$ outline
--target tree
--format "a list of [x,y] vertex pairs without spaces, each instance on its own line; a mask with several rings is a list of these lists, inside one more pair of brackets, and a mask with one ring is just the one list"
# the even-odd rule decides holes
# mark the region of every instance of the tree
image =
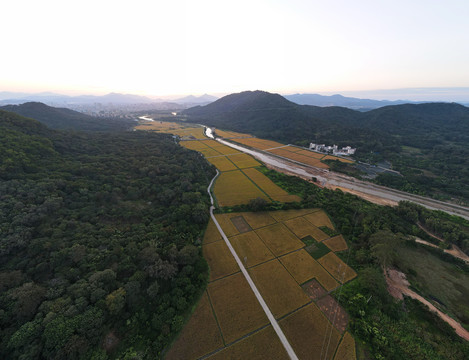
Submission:
[[401,244],[403,240],[401,236],[395,234],[389,230],[381,230],[370,236],[371,252],[372,256],[376,258],[381,266],[384,270],[391,264],[393,263],[396,258],[397,254],[396,250]]
[[106,304],[110,313],[113,315],[117,315],[121,312],[125,305],[125,297],[126,293],[125,289],[121,287],[114,291],[106,297]]

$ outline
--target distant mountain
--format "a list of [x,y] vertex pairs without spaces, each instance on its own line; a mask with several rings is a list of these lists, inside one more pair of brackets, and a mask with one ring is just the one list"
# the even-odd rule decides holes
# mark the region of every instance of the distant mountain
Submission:
[[184,104],[188,103],[193,104],[207,104],[217,100],[218,98],[214,96],[206,94],[200,96],[196,96],[190,95],[185,97],[172,100],[172,102],[180,104]]
[[59,105],[63,106],[67,105],[88,104],[100,103],[107,104],[139,104],[157,102],[159,101],[144,96],[128,94],[112,93],[100,96],[92,95],[70,96],[63,95],[52,93],[44,93],[32,94],[18,93],[4,92],[0,94],[0,104],[21,104],[27,102],[40,102],[52,105]]
[[101,131],[124,130],[132,126],[132,122],[128,120],[122,120],[99,118],[87,115],[68,109],[51,107],[39,102],[30,102],[19,105],[7,105],[0,108],[2,110],[8,111],[30,118],[37,120],[53,129],[66,130]]
[[285,98],[299,105],[309,105],[325,107],[330,106],[339,106],[359,110],[368,110],[390,105],[396,105],[408,103],[417,103],[404,100],[389,101],[387,100],[381,100],[363,99],[351,97],[346,97],[338,94],[329,96],[327,96],[316,94],[294,94],[292,95],[286,95]]

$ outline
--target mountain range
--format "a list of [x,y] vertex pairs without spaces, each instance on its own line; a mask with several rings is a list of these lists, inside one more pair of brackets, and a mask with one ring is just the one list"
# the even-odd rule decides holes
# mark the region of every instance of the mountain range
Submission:
[[[0,92],[0,104],[21,104],[27,102],[41,102],[49,105],[62,106],[74,105],[93,104],[99,103],[104,104],[139,104],[162,103],[167,103],[169,99],[157,99],[139,95],[114,93],[110,93],[102,96],[91,95],[69,96],[47,92],[34,94],[26,93],[4,92]],[[192,95],[180,98],[170,100],[170,102],[178,104],[207,104],[214,101],[219,98],[206,94],[199,96]]]
[[337,94],[328,96],[316,94],[294,94],[290,95],[284,95],[285,98],[299,105],[309,105],[325,107],[332,106],[339,106],[364,111],[381,107],[391,105],[396,105],[408,103],[424,103],[422,102],[415,102],[407,100],[394,100],[396,101],[381,100],[363,99],[352,97],[347,97]]

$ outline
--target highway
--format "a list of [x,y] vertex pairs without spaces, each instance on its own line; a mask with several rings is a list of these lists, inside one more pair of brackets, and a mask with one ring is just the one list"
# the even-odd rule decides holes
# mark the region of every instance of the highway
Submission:
[[369,201],[383,205],[396,205],[400,201],[410,201],[418,204],[430,209],[444,211],[450,214],[459,216],[469,220],[469,208],[459,205],[445,202],[422,196],[412,194],[378,185],[364,181],[342,174],[317,168],[275,155],[264,151],[252,149],[217,138],[217,141],[238,150],[251,155],[263,162],[269,167],[287,174],[298,176],[307,180],[311,180],[314,176],[321,186],[333,189],[340,189],[345,192],[349,192],[361,197]]

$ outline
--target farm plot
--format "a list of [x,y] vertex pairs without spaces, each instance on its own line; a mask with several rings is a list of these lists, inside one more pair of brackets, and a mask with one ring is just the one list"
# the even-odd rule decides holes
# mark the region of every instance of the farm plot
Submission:
[[305,244],[300,240],[291,232],[288,229],[285,225],[281,223],[277,223],[266,227],[255,230],[255,231],[275,256],[280,256],[289,252],[302,248]]
[[203,241],[202,243],[205,245],[222,239],[222,237],[219,232],[215,224],[212,219],[210,219],[207,227],[204,234]]
[[349,319],[348,315],[346,312],[331,295],[327,295],[316,302],[317,305],[320,309],[326,316],[329,320],[341,334],[345,332]]
[[286,210],[274,211],[269,213],[273,218],[279,222],[282,222],[293,218],[302,216],[313,212],[318,211],[318,209],[300,209],[296,210]]
[[327,239],[329,236],[313,225],[309,222],[303,217],[297,217],[284,222],[287,227],[300,238],[303,238],[309,235],[313,237],[317,241],[321,241]]
[[349,332],[346,332],[344,335],[335,355],[334,360],[356,360],[356,353],[355,342],[353,338]]
[[223,155],[214,149],[207,147],[208,148],[204,148],[197,150],[201,153],[207,158],[217,156]]
[[263,326],[267,325],[269,321],[249,285],[242,274],[240,273],[212,282],[208,286],[208,293],[214,309],[215,314],[221,329],[225,343],[230,343],[251,332]]
[[211,147],[223,155],[237,154],[241,154],[241,152],[228,146],[223,145],[218,143],[220,145]]
[[227,171],[236,170],[237,168],[233,163],[224,156],[218,156],[216,157],[208,157],[207,160],[208,161],[214,165],[220,172]]
[[298,153],[302,155],[304,155],[308,157],[318,159],[318,160],[323,158],[324,156],[324,154],[319,153],[303,149],[301,149]]
[[267,196],[255,185],[239,170],[236,171],[222,172],[215,183],[214,189],[214,193],[220,206],[231,206],[235,205],[246,204],[252,199],[261,198],[269,202],[270,202]]
[[327,215],[324,211],[321,210],[305,216],[305,219],[309,221],[312,224],[317,227],[325,226],[331,229],[332,230],[335,228]]
[[217,129],[216,128],[215,133],[216,135],[223,138],[228,138],[247,137],[252,137],[252,135],[248,134],[240,133],[229,131],[225,131]]
[[243,169],[247,168],[260,166],[261,164],[251,156],[246,154],[237,154],[233,155],[227,156],[229,160],[233,162],[239,169]]
[[273,328],[269,324],[269,326],[254,334],[226,348],[207,358],[207,360],[245,359],[254,360],[262,360],[266,359],[273,360],[288,360],[290,359]]
[[199,151],[203,149],[208,149],[208,145],[207,147],[203,142],[199,141],[181,141],[180,144],[182,146],[189,149]]
[[250,225],[252,229],[256,229],[276,223],[277,221],[266,212],[251,212],[247,213],[243,213],[244,218],[248,223]]
[[205,291],[195,311],[173,345],[166,355],[165,360],[192,359],[197,359],[218,349],[223,347],[223,340],[206,293]]
[[229,213],[225,214],[216,214],[215,216],[219,224],[222,228],[226,236],[229,237],[236,235],[240,233],[231,220],[231,218],[235,217],[240,216],[241,213]]
[[332,252],[328,253],[317,261],[331,274],[331,275],[341,283],[345,283],[353,279],[356,275],[355,271],[342,261],[337,255]]
[[[279,323],[287,338],[299,359],[332,359],[340,339],[339,333],[329,323],[325,317],[318,308],[314,304],[310,304],[281,320]],[[325,342],[329,346],[324,346]]]
[[249,232],[241,234],[230,238],[230,241],[239,257],[245,266],[248,267],[254,266],[260,263],[273,259],[274,257],[270,250],[266,246],[263,242],[254,231]]
[[244,145],[261,150],[264,150],[276,147],[284,146],[284,144],[282,144],[272,141],[255,138],[247,138],[245,139],[237,139],[233,140]]
[[352,163],[355,161],[352,161],[352,160],[339,157],[328,155],[321,160],[338,160],[345,163]]
[[336,252],[343,251],[347,249],[348,247],[345,240],[342,235],[338,235],[338,236],[333,237],[324,241],[323,243],[333,251]]
[[287,192],[274,183],[268,178],[263,174],[254,168],[249,168],[242,171],[265,192],[269,196],[274,200],[279,201],[291,201],[289,202],[297,201],[301,201],[301,198],[295,195],[291,195]]
[[203,254],[210,268],[210,276],[209,281],[211,281],[230,275],[239,271],[240,270],[234,258],[226,245],[225,241],[221,240],[209,244],[203,245],[202,250],[203,250]]
[[310,279],[315,278],[328,292],[338,287],[339,285],[329,273],[315,260],[303,249],[302,250],[291,253],[279,258],[281,262],[296,281],[300,284],[302,284]]
[[276,318],[283,316],[296,309],[308,303],[310,300],[293,278],[285,269],[278,260],[272,260],[268,262],[249,269],[248,270],[252,278],[271,311]]

